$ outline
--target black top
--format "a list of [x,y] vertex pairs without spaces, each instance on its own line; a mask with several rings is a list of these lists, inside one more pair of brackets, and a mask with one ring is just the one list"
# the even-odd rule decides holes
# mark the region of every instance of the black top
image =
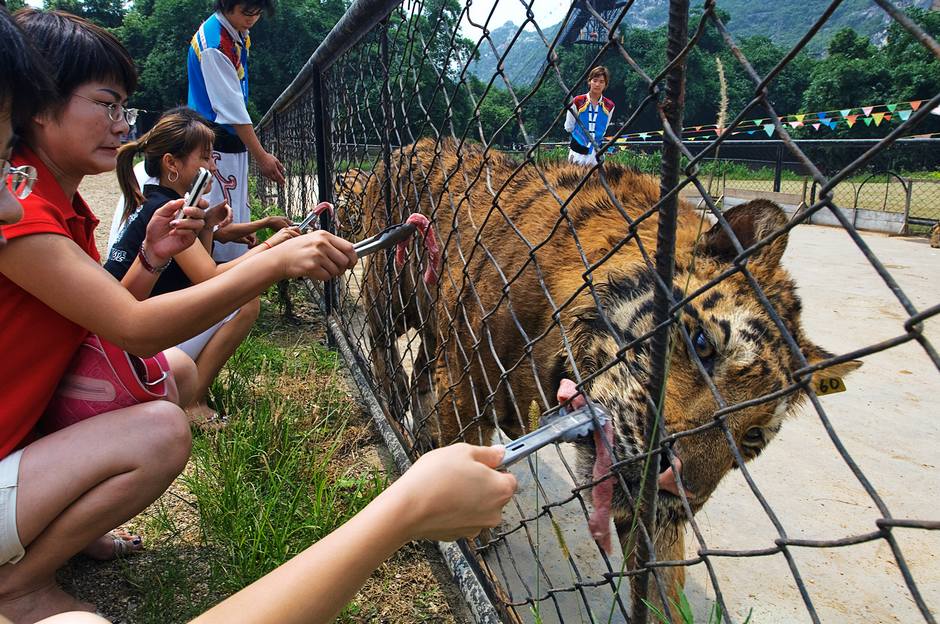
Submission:
[[[144,240],[147,227],[155,211],[171,200],[179,199],[180,195],[174,190],[158,185],[145,185],[143,191],[145,202],[139,210],[130,217],[110,251],[104,268],[119,280],[123,278],[133,263]],[[192,283],[180,267],[173,261],[168,268],[160,275],[151,292],[151,296],[172,292],[191,286]]]

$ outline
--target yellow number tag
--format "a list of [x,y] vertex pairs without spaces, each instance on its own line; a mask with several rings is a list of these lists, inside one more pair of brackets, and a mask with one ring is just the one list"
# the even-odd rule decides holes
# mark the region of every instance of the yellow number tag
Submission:
[[846,387],[842,379],[838,377],[833,377],[829,378],[819,378],[815,385],[815,393],[820,396],[829,394],[842,392],[846,391]]

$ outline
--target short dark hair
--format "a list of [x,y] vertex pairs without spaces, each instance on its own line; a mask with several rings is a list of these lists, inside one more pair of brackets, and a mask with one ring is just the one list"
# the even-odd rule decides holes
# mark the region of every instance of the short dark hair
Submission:
[[269,17],[275,13],[275,0],[215,0],[214,10],[224,13],[234,10],[237,6],[241,5],[244,11],[249,11],[258,10],[262,11]]
[[0,104],[9,107],[14,130],[24,124],[36,113],[43,109],[49,99],[55,96],[55,88],[49,76],[46,64],[30,43],[4,7],[0,7],[0,63],[4,68],[0,75]]
[[596,66],[592,68],[588,75],[588,82],[592,79],[597,76],[602,76],[605,80],[606,85],[609,86],[610,84],[610,73],[607,67],[603,66]]
[[15,19],[29,39],[46,61],[56,88],[56,97],[47,109],[60,111],[75,89],[88,82],[99,81],[103,82],[112,81],[123,86],[128,96],[136,89],[138,76],[134,63],[124,46],[108,31],[82,18],[63,11],[43,11],[25,7],[14,14]]

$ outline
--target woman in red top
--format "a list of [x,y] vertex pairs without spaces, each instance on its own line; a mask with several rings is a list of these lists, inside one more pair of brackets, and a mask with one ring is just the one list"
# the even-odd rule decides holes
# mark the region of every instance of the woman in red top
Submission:
[[[205,330],[279,280],[303,276],[324,280],[341,273],[357,261],[350,243],[322,231],[299,236],[220,275],[188,289],[139,301],[133,293],[150,290],[158,275],[154,270],[191,244],[203,224],[201,208],[187,209],[188,220],[173,221],[183,200],[169,202],[154,213],[139,257],[122,286],[99,265],[92,234],[97,221],[77,191],[83,176],[113,170],[121,136],[129,131],[126,99],[137,83],[129,55],[111,34],[72,15],[25,10],[16,17],[26,36],[15,28],[4,11],[0,15],[0,147],[15,167],[34,167],[39,180],[24,200],[22,221],[2,226],[7,242],[0,250],[0,613],[15,621],[34,621],[61,611],[94,608],[79,602],[55,586],[54,572],[79,551],[102,559],[139,546],[139,537],[128,541],[106,534],[154,501],[185,466],[190,448],[190,431],[183,410],[169,401],[157,401],[96,416],[32,442],[30,435],[85,332],[92,331],[132,353],[149,356]],[[0,197],[6,224],[18,210],[8,188],[9,169],[5,160]],[[14,176],[20,196],[24,195],[23,168]],[[9,155],[14,126],[23,140]],[[54,84],[45,89],[43,65],[52,73]],[[37,48],[45,63],[36,60],[27,40]]]

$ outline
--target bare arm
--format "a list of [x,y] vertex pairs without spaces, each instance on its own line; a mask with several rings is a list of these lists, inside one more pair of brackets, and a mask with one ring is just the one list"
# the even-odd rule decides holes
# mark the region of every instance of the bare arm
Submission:
[[295,228],[284,228],[266,241],[267,245],[261,244],[250,249],[244,254],[228,262],[221,264],[217,264],[203,245],[197,242],[175,256],[174,260],[193,283],[200,283],[228,271],[258,254],[300,235],[299,231]]
[[195,624],[211,624],[236,621],[264,624],[318,623],[331,621],[349,601],[377,567],[406,542],[416,539],[450,540],[476,535],[482,528],[496,526],[500,522],[502,507],[509,501],[517,485],[514,476],[493,470],[504,454],[503,447],[484,447],[458,444],[427,453],[395,483],[347,523],[288,562],[194,620]]
[[320,232],[294,238],[268,252],[255,256],[217,277],[187,289],[139,301],[67,237],[53,234],[37,234],[13,239],[0,253],[0,271],[15,283],[66,318],[137,355],[146,356],[168,348],[203,331],[258,295],[271,284],[281,279],[305,275],[323,281],[355,265],[356,257],[351,244],[343,239]]
[[278,230],[291,225],[290,220],[285,217],[276,215],[272,215],[261,219],[245,223],[230,223],[219,229],[215,234],[215,239],[220,242],[232,242],[254,233],[261,229],[267,228]]
[[252,125],[248,124],[240,124],[232,126],[252,156],[256,161],[263,175],[267,178],[279,184],[284,184],[285,180],[284,175],[284,167],[277,158],[265,150],[257,137]]

